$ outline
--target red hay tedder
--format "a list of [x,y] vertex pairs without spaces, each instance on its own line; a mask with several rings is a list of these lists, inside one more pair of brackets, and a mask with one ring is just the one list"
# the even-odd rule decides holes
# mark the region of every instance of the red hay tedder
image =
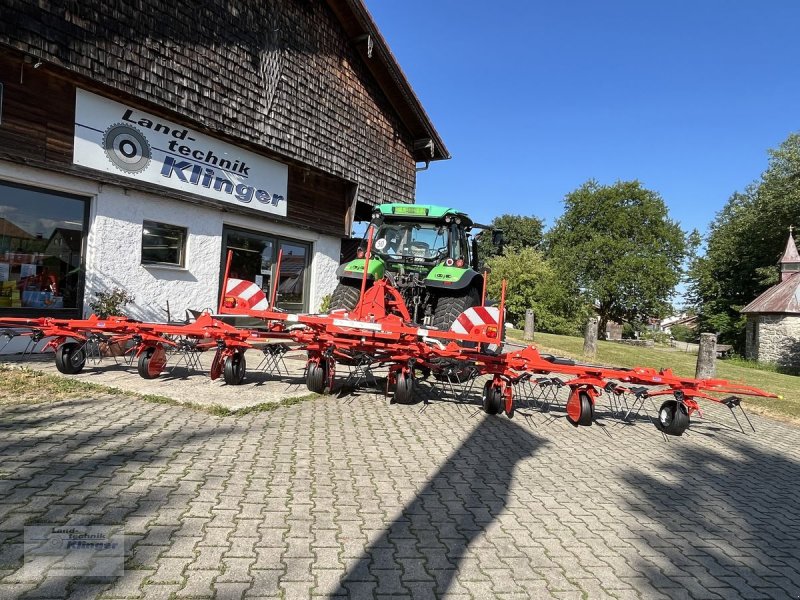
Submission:
[[547,411],[561,389],[567,388],[566,417],[575,427],[592,425],[598,399],[605,393],[614,413],[619,413],[625,420],[645,407],[646,399],[663,399],[654,423],[664,434],[679,436],[689,427],[691,415],[700,410],[699,400],[717,402],[729,408],[736,419],[735,407],[743,413],[740,396],[779,397],[756,388],[719,379],[695,379],[679,377],[670,371],[643,367],[619,368],[591,365],[542,354],[533,346],[508,351],[503,344],[505,289],[504,281],[499,307],[485,306],[485,288],[482,305],[464,312],[449,331],[414,325],[402,295],[385,279],[367,285],[368,261],[372,251],[369,235],[359,302],[354,309],[333,311],[329,314],[291,314],[275,309],[276,288],[269,302],[260,289],[254,291],[248,282],[228,278],[227,267],[219,309],[220,314],[245,316],[263,321],[264,326],[257,329],[236,328],[207,313],[184,325],[139,322],[123,317],[98,318],[94,315],[85,320],[0,318],[6,336],[29,335],[35,342],[49,337],[42,350],[54,349],[56,366],[61,373],[74,374],[83,370],[88,356],[115,346],[122,349],[130,362],[136,361],[140,376],[154,379],[165,369],[169,351],[192,357],[203,351],[215,350],[209,376],[235,386],[245,378],[245,350],[267,343],[264,353],[286,351],[285,341],[292,341],[308,353],[305,378],[308,389],[319,394],[334,389],[337,363],[366,372],[377,366],[388,368],[386,390],[398,404],[413,403],[418,377],[432,377],[454,390],[460,385],[465,399],[475,383],[483,376],[482,407],[487,414],[505,413],[510,419],[522,402],[533,402]]

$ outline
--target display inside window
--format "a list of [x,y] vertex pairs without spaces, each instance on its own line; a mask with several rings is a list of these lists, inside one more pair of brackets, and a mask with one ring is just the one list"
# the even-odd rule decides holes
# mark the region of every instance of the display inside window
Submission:
[[82,258],[85,223],[86,199],[74,196],[0,181],[0,308],[61,309],[78,308],[82,287]]
[[144,221],[142,237],[142,255],[141,260],[143,264],[160,264],[184,267],[184,258],[187,229],[182,227],[149,221]]

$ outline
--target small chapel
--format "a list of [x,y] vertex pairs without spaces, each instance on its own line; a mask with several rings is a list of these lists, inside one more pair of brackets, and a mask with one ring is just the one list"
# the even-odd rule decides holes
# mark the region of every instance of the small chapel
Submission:
[[793,227],[790,227],[789,236],[785,251],[780,261],[780,282],[767,290],[740,311],[747,317],[746,329],[746,357],[760,362],[773,363],[785,367],[800,368],[800,258],[793,235]]

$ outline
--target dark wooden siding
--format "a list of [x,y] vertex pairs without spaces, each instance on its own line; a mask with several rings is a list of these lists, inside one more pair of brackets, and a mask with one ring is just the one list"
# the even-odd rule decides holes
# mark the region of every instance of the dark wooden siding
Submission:
[[273,153],[358,185],[358,200],[370,203],[413,200],[415,183],[415,162],[412,154],[413,142],[326,4],[321,0],[244,0],[233,3],[221,0],[186,3],[165,3],[160,0],[65,0],[61,2],[41,2],[34,0],[5,0],[0,25],[0,43],[181,115],[208,131],[249,142]]
[[[0,82],[4,82],[4,97],[2,117],[0,124],[0,158],[121,185],[129,188],[133,187],[159,195],[214,206],[222,210],[235,210],[230,207],[214,201],[204,202],[201,198],[162,187],[134,182],[129,179],[73,165],[74,114],[76,84],[55,76],[45,66],[35,70],[31,64],[23,64],[21,56],[12,57],[0,53]],[[242,207],[236,210],[271,220],[339,236],[346,235],[345,222],[351,187],[347,182],[313,169],[290,164],[289,168],[287,217],[283,219]]]

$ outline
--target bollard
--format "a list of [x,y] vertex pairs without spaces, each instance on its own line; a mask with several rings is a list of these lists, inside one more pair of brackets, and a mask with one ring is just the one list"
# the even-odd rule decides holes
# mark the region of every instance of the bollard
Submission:
[[531,309],[527,309],[525,314],[525,318],[523,339],[526,341],[532,341],[534,338],[535,324],[535,320],[534,311]]
[[587,356],[595,356],[597,348],[598,330],[598,318],[591,318],[587,323],[585,331],[583,351],[583,354]]
[[712,333],[701,333],[698,352],[695,379],[708,379],[715,377],[716,347],[716,335]]

